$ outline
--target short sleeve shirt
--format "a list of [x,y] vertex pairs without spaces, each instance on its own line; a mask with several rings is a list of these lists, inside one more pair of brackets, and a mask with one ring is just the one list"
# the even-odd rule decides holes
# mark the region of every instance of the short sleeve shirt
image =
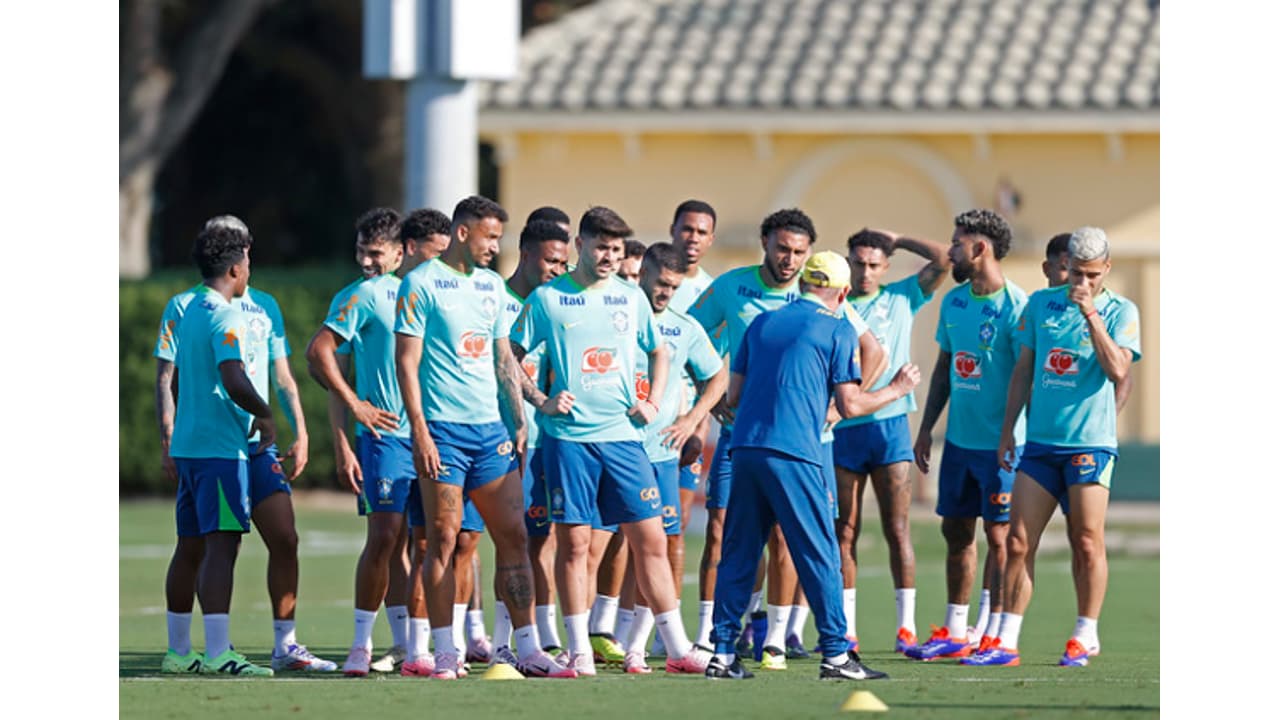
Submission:
[[217,292],[202,285],[194,292],[176,329],[177,349],[175,360],[179,375],[179,391],[169,455],[176,458],[222,459],[246,459],[248,455],[247,433],[252,423],[252,416],[233,401],[221,383],[220,364],[227,361],[244,362],[244,338],[247,331],[246,319],[240,309]]
[[[340,337],[354,358],[357,396],[378,408],[399,415],[399,426],[393,431],[380,430],[380,434],[406,438],[411,435],[395,369],[395,339],[394,330],[396,301],[401,280],[395,274],[389,273],[373,278],[361,278],[339,291],[331,303],[324,325]],[[363,424],[357,423],[357,435],[368,431]]]

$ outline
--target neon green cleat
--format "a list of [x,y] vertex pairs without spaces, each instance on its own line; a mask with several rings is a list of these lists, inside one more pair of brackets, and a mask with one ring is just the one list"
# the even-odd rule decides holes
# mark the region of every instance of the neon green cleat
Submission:
[[779,648],[772,646],[765,646],[763,650],[760,669],[765,670],[787,670],[787,661],[786,652]]
[[206,660],[201,669],[201,673],[208,674],[230,675],[240,677],[269,677],[274,675],[273,669],[267,667],[257,666],[250,662],[242,655],[231,648],[215,658]]
[[204,655],[193,650],[183,657],[170,649],[166,653],[161,665],[161,673],[172,674],[196,674],[201,672],[204,662]]
[[611,634],[592,634],[589,639],[593,652],[595,662],[610,665],[621,665],[625,659],[626,654],[624,649]]

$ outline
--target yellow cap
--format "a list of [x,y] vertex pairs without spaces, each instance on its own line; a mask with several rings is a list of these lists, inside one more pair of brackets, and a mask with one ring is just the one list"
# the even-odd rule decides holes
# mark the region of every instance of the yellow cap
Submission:
[[822,251],[811,256],[806,263],[801,274],[801,280],[814,286],[834,288],[844,288],[850,286],[851,273],[847,260],[835,252],[829,251]]

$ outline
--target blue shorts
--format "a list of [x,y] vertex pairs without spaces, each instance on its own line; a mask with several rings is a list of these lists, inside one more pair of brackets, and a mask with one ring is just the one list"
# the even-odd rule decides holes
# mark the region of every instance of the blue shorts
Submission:
[[680,485],[678,459],[672,459],[653,464],[662,504],[661,513],[665,533],[670,536],[680,535],[681,530],[681,508],[679,496]]
[[1061,503],[1063,511],[1067,511],[1068,488],[1073,485],[1086,484],[1097,484],[1109,490],[1117,455],[1116,448],[1098,447],[1061,447],[1027,442],[1018,470],[1032,478]]
[[732,476],[732,466],[729,456],[729,448],[732,432],[722,427],[712,458],[711,465],[706,483],[706,508],[711,509],[722,509],[727,508],[730,494],[730,488]]
[[465,494],[499,479],[519,468],[513,445],[503,423],[468,424],[433,422],[429,424],[429,432],[438,450],[442,467],[438,481],[463,488]]
[[[412,440],[408,438],[385,436],[377,438],[370,434],[362,434],[357,437],[357,453],[363,477],[361,493],[358,499],[358,514],[362,516],[375,512],[408,513],[412,506],[411,499],[420,499],[420,495],[413,493],[416,485],[416,470],[414,466]],[[420,500],[417,504],[419,519],[422,513]]]
[[544,467],[543,451],[540,447],[531,449],[526,465],[523,481],[526,531],[529,537],[549,537],[550,527],[546,482]]
[[832,519],[839,519],[838,488],[834,457],[834,442],[823,444],[821,448],[823,462],[822,471],[823,477],[827,484],[827,494],[831,509]]
[[541,440],[552,523],[591,524],[597,512],[602,525],[636,522],[660,516],[662,501],[653,469],[639,441],[625,441],[586,443],[561,440],[545,434]]
[[1008,522],[1015,472],[1024,460],[1022,446],[1017,448],[1013,463],[1015,471],[1005,471],[999,465],[996,451],[963,448],[948,441],[944,447],[939,470],[937,514],[942,517],[976,518],[980,516],[988,522]]
[[291,487],[281,464],[277,446],[273,443],[260,451],[257,442],[249,443],[249,461],[250,507],[253,508],[276,492],[283,492],[291,496]]
[[679,489],[694,492],[696,491],[701,478],[702,464],[700,460],[688,465],[679,467],[679,475],[678,479]]
[[891,418],[834,429],[835,464],[858,474],[869,474],[872,469],[900,462],[912,462],[914,455],[907,416],[903,414]]
[[249,483],[249,460],[212,458],[208,459],[174,458],[179,477],[175,516],[178,537],[198,537],[217,532],[247,533],[249,529],[250,508]]

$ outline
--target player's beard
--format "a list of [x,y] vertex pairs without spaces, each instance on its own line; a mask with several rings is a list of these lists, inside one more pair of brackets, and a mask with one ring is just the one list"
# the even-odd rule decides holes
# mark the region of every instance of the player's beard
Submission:
[[796,273],[793,273],[790,278],[784,280],[770,258],[766,256],[763,263],[773,281],[780,286],[794,280]]
[[972,278],[974,269],[972,263],[967,262],[963,263],[953,263],[951,270],[952,278],[958,283],[963,283],[968,281]]

